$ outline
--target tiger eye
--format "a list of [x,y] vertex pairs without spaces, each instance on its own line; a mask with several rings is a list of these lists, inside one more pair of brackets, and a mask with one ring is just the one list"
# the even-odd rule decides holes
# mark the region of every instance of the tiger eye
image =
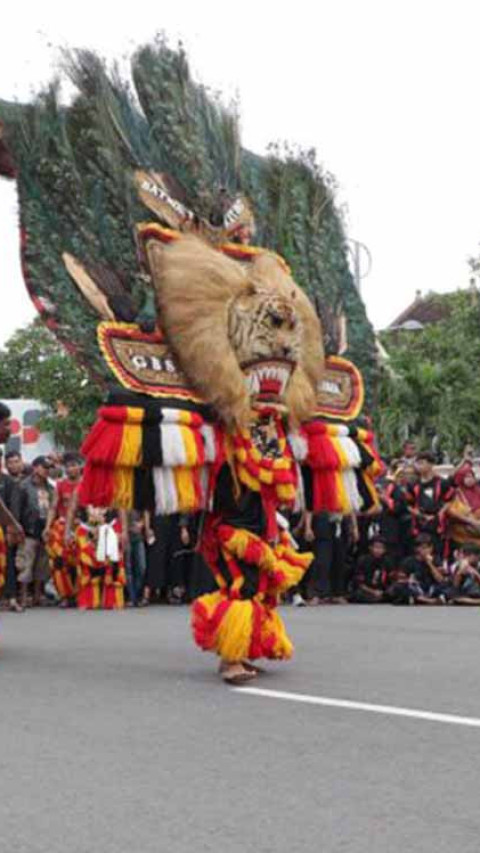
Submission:
[[271,324],[274,328],[280,328],[283,324],[283,318],[278,314],[270,314],[269,316]]

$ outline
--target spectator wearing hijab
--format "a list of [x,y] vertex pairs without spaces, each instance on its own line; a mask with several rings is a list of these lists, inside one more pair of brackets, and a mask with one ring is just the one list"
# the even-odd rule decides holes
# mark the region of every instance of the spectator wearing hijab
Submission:
[[447,505],[445,510],[446,526],[446,534],[452,549],[459,545],[473,545],[480,546],[480,486],[476,480],[472,465],[466,463],[456,474],[454,478],[455,491],[451,500]]

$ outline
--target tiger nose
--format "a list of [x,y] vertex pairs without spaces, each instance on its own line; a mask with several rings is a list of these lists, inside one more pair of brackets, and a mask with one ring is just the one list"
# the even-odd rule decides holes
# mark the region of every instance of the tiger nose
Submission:
[[281,349],[284,357],[287,358],[291,355],[291,347],[287,345],[283,345]]

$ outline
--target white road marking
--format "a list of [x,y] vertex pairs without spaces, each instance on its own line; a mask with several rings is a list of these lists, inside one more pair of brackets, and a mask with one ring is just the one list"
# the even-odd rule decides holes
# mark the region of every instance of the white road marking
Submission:
[[303,694],[291,693],[282,691],[270,690],[260,688],[244,686],[233,688],[235,693],[314,705],[375,713],[423,720],[433,722],[480,728],[480,718],[460,716],[401,707],[375,704]]

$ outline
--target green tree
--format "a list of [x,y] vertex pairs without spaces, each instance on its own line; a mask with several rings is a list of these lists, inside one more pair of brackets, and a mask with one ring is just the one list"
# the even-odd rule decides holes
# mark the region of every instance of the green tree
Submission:
[[422,330],[384,333],[381,339],[390,356],[389,369],[384,371],[379,386],[376,425],[382,450],[391,455],[395,455],[407,433],[416,437],[425,448],[429,445],[433,436],[438,435],[441,448],[453,455],[459,455],[467,441],[480,446],[480,372],[478,368],[480,361],[480,308],[477,296],[459,291],[451,301],[451,312],[447,318]]
[[41,428],[52,433],[56,443],[65,448],[77,448],[95,417],[95,412],[102,399],[102,389],[91,381],[88,374],[64,349],[40,320],[36,319],[33,323],[15,333],[0,352],[0,386],[3,399],[34,398],[45,405],[45,414],[41,422]]

